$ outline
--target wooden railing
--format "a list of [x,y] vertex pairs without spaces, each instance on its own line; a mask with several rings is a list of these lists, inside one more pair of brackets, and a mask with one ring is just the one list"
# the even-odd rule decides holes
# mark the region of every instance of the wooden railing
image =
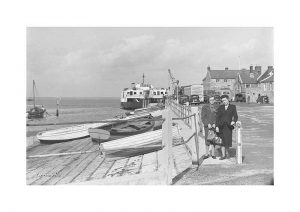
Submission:
[[[196,120],[198,121],[197,126],[195,126],[195,129],[197,129],[197,132],[202,132],[202,134],[203,138],[205,134],[204,129],[204,125],[202,124],[201,117],[201,106],[197,107],[194,107],[177,104],[174,100],[169,100],[168,103],[169,104],[172,111],[182,118],[187,117],[189,118],[184,119],[184,121],[190,128],[194,127],[192,123],[193,123],[193,118],[191,115],[193,110],[196,115],[198,116]],[[242,164],[242,160],[243,156],[242,155],[242,125],[240,121],[238,121],[235,126],[235,131],[236,149],[236,163],[238,164]]]
[[173,100],[169,100],[169,105],[172,111],[178,115],[178,117],[184,118],[185,117],[189,117],[183,120],[188,127],[191,128],[192,128],[192,121],[193,117],[191,117],[192,113],[191,106],[189,106],[178,104]]

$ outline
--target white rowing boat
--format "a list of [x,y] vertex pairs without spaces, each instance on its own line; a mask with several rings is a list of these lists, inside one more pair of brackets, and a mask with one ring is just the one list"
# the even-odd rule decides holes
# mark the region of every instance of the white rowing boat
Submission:
[[111,124],[112,121],[126,121],[130,120],[147,116],[151,114],[154,118],[158,116],[163,112],[159,111],[154,111],[152,112],[147,112],[134,115],[123,118],[111,119],[103,120],[109,122],[105,123],[94,123],[77,125],[58,129],[41,132],[40,131],[37,135],[37,139],[42,143],[54,143],[68,141],[81,138],[88,137],[89,135],[88,129],[91,128],[97,128],[105,126]]
[[92,123],[90,124],[85,124],[68,127],[63,128],[59,129],[40,132],[37,135],[37,139],[42,143],[53,143],[67,141],[87,137],[89,136],[88,129],[90,128],[94,128],[104,126],[108,123]]
[[[149,151],[152,149],[158,149],[162,147],[162,130],[155,130],[157,131],[152,131],[132,136],[119,139],[102,143],[100,145],[100,151],[106,154],[115,154],[119,152],[122,152],[133,153],[133,150],[135,153],[139,153],[141,154],[144,150]],[[173,126],[172,129],[173,141],[176,140],[182,140],[182,138],[176,126]]]

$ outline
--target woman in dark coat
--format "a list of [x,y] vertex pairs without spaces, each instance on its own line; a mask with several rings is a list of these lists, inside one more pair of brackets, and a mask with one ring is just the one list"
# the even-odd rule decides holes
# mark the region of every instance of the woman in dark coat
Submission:
[[[224,105],[219,106],[216,118],[216,124],[217,126],[216,131],[220,133],[220,137],[222,138],[222,146],[221,148],[222,152],[222,156],[219,160],[224,160],[226,157],[229,158],[229,154],[228,153],[229,147],[232,147],[232,131],[234,128],[235,123],[237,122],[238,118],[236,107],[235,105],[229,104],[229,97],[226,95],[222,95],[221,97],[223,104]],[[226,155],[225,153],[226,150]]]
[[209,158],[209,148],[211,148],[211,157],[214,159],[216,159],[214,151],[214,145],[207,141],[208,134],[208,130],[217,127],[215,126],[216,122],[216,116],[217,106],[216,106],[214,97],[213,96],[209,98],[209,104],[207,104],[202,107],[201,114],[201,119],[203,123],[204,127],[205,136],[205,140],[206,154],[203,159],[205,159]]

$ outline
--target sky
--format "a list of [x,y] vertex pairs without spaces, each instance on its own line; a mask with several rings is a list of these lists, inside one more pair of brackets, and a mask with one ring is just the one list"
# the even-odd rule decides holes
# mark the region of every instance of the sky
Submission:
[[209,65],[213,69],[222,69],[226,67],[233,69],[244,68],[249,69],[250,65],[260,65],[264,72],[268,66],[273,66],[273,28],[192,28],[188,27],[176,28],[145,28],[141,27],[131,28],[88,27],[82,28],[70,28],[66,27],[54,28],[33,27],[27,29],[27,96],[32,96],[32,80],[35,80],[39,97],[119,97],[123,88],[130,87],[132,82],[139,83],[143,80],[141,75],[145,74],[145,82],[151,84],[155,87],[169,87],[168,69],[171,69],[173,76],[178,80],[180,85],[199,84],[205,76]]

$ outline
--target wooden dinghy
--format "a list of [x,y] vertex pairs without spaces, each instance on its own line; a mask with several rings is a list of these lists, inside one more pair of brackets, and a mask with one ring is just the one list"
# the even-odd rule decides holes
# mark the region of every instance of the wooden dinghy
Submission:
[[[100,148],[101,152],[107,155],[114,157],[127,157],[139,154],[144,154],[147,152],[156,151],[162,149],[162,130],[153,131],[140,134],[119,139],[102,143],[100,144]],[[179,144],[183,142],[181,135],[180,136],[177,126],[172,126],[173,143]]]
[[[149,116],[151,113],[146,112],[139,114],[123,118],[111,119],[103,120],[108,122],[106,123],[103,122],[99,123],[94,123],[77,125],[69,127],[61,128],[59,129],[40,132],[36,135],[37,139],[42,143],[49,143],[47,144],[56,143],[70,141],[72,140],[84,138],[89,136],[88,128],[98,128],[109,125],[111,122],[116,121],[125,121],[144,117]],[[152,116],[156,116],[162,113],[161,111],[159,112],[155,111]]]
[[134,135],[146,132],[152,130],[153,130],[154,124],[156,122],[148,120],[150,121],[133,121],[127,122],[129,121],[118,123],[113,123],[102,127],[96,128],[97,129],[93,128],[88,129],[90,137],[91,137],[92,141],[97,142],[102,142],[108,140],[113,140],[128,136]]
[[76,139],[84,138],[89,136],[88,129],[91,128],[95,128],[107,125],[107,123],[93,123],[89,124],[85,124],[68,127],[63,128],[54,130],[45,131],[43,132],[39,132],[36,137],[42,143],[55,143],[69,141]]

